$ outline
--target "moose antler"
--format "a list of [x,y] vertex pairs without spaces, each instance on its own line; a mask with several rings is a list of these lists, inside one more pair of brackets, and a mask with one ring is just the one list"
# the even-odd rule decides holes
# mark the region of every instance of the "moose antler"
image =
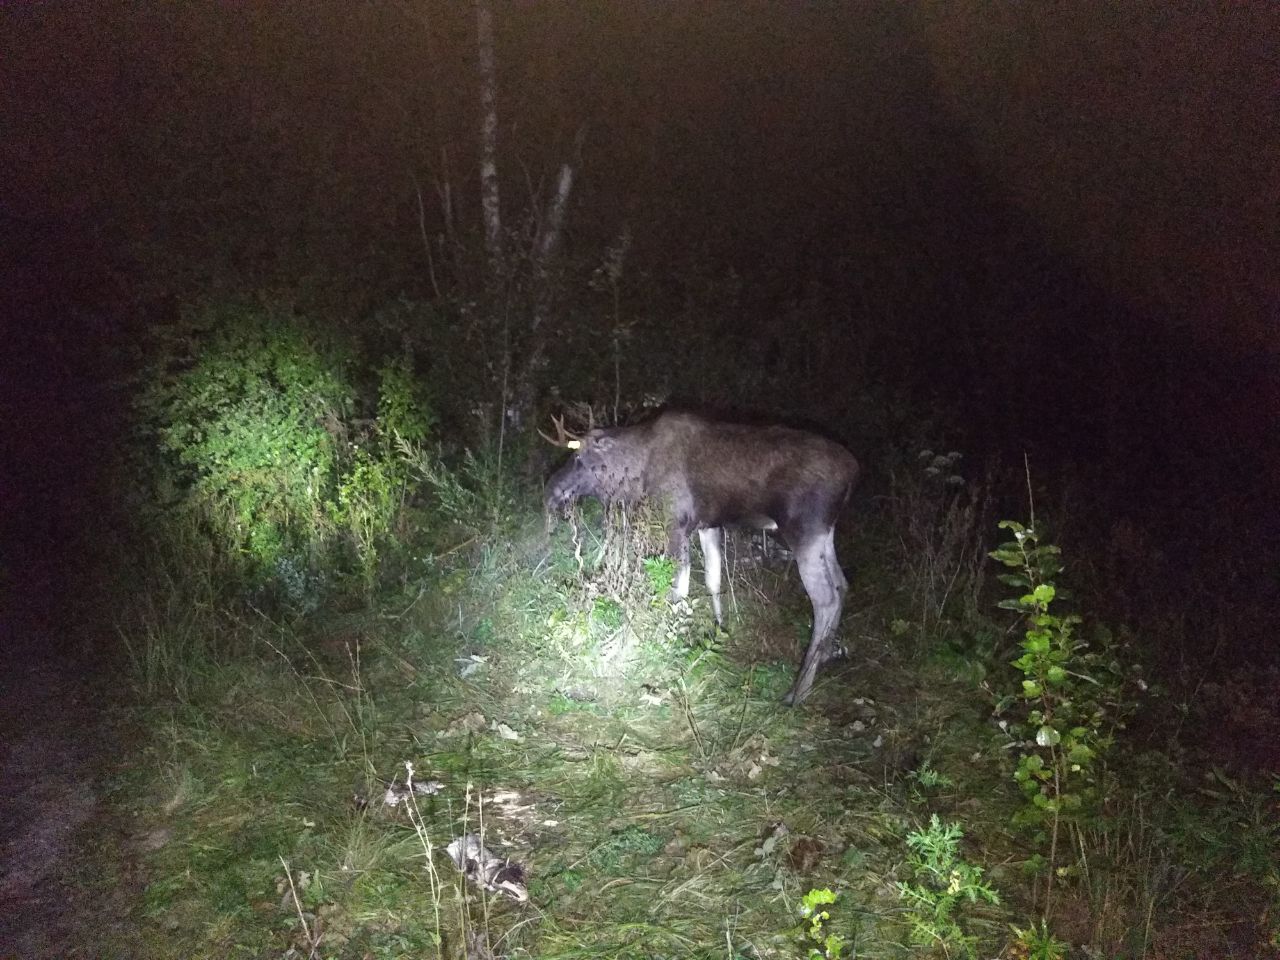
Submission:
[[540,429],[537,430],[538,434],[550,443],[556,446],[575,450],[581,447],[582,438],[566,430],[563,416],[557,417],[553,415],[551,419],[556,430],[557,436],[553,438]]

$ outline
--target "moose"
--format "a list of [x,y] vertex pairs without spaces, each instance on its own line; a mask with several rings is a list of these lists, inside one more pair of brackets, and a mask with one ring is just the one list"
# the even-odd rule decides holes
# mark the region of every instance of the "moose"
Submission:
[[859,475],[858,461],[841,445],[811,432],[780,426],[750,426],[713,420],[688,412],[666,411],[649,421],[633,426],[589,429],[581,438],[566,431],[562,419],[553,419],[558,437],[542,436],[553,443],[576,450],[576,455],[547,482],[545,501],[548,517],[587,496],[607,503],[659,500],[667,512],[668,554],[678,563],[671,599],[687,597],[690,571],[690,534],[697,530],[704,558],[705,577],[717,625],[722,623],[721,581],[723,526],[746,525],[777,531],[792,550],[814,613],[813,634],[798,675],[784,702],[798,705],[807,697],[836,630],[848,584],[835,555],[834,532],[837,515],[848,500]]

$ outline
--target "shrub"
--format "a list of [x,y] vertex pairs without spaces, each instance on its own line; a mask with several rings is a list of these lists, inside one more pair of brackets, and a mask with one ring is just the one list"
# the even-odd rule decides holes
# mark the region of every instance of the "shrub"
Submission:
[[421,442],[430,431],[431,419],[406,359],[384,364],[367,378],[377,382],[377,395],[362,406],[376,408],[375,418],[361,418],[360,359],[356,348],[279,308],[225,303],[189,311],[174,325],[156,331],[148,379],[138,403],[147,440],[153,444],[151,481],[171,492],[165,520],[177,513],[194,518],[231,568],[257,586],[271,581],[295,604],[303,603],[322,566],[354,567],[371,585],[381,542],[386,541],[409,473],[396,452],[396,435]]
[[1024,627],[1020,656],[1011,663],[1022,675],[1017,692],[1004,696],[995,712],[1009,715],[999,725],[1012,737],[1019,753],[1015,777],[1027,802],[1015,820],[1033,831],[1038,844],[1047,845],[1050,890],[1059,850],[1059,830],[1062,825],[1078,827],[1094,818],[1104,795],[1104,760],[1118,730],[1135,707],[1126,697],[1125,678],[1109,631],[1095,630],[1093,648],[1080,634],[1081,616],[1059,612],[1054,605],[1059,593],[1054,581],[1062,569],[1059,547],[1041,543],[1034,528],[1008,519],[998,525],[1014,537],[990,554],[1009,570],[998,578],[1017,591],[1017,596],[1000,601],[999,606],[1017,612]]

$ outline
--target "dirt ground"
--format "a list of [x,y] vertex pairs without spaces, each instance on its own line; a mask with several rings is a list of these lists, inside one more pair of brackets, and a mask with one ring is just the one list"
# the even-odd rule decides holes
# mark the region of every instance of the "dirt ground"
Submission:
[[105,957],[124,955],[106,934],[126,929],[120,921],[139,894],[138,885],[118,875],[128,867],[118,854],[129,846],[118,826],[109,826],[100,800],[104,776],[117,767],[125,740],[112,725],[113,675],[101,653],[109,646],[111,605],[103,594],[103,545],[109,541],[117,519],[115,501],[104,488],[108,455],[120,428],[115,403],[84,373],[41,365],[60,356],[56,344],[14,359],[15,369],[0,369],[0,410],[7,426],[0,434],[0,688],[0,958]]
[[103,877],[91,858],[109,828],[99,815],[100,778],[108,767],[115,741],[99,691],[95,691],[91,659],[56,650],[56,645],[14,623],[0,626],[6,656],[0,676],[0,958],[27,960],[60,957],[105,957],[117,955],[124,931],[129,899],[137,892],[114,877]]

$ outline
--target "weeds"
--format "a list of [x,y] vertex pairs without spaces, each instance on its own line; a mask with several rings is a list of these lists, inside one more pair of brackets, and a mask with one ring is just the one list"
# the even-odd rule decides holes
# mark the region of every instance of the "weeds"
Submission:
[[663,600],[668,594],[675,579],[675,563],[673,559],[665,555],[644,558],[643,563],[644,571],[656,600]]
[[831,919],[831,913],[823,907],[836,904],[837,895],[827,888],[809,890],[802,899],[799,910],[802,918],[808,922],[804,932],[806,942],[806,960],[839,960],[843,953],[845,945],[843,939],[836,934],[827,932],[826,925]]
[[[405,770],[409,801],[410,821],[415,835],[421,846],[424,862],[424,869],[428,884],[430,901],[434,918],[434,929],[433,942],[438,957],[443,955],[444,943],[441,906],[444,884],[435,867],[435,856],[436,846],[432,840],[417,799],[417,792],[413,789],[415,772],[412,762],[405,761]],[[467,798],[470,799],[470,787],[468,783]]]
[[966,931],[961,912],[965,904],[974,905],[981,902],[997,906],[1001,901],[996,891],[982,881],[982,869],[963,860],[958,853],[963,832],[957,823],[942,824],[935,813],[926,829],[909,833],[906,841],[911,853],[907,862],[914,879],[897,883],[897,890],[907,909],[911,942],[919,946],[939,949],[947,956],[977,957],[977,938]]
[[1024,929],[1011,924],[1014,939],[1011,949],[1012,956],[1021,960],[1066,960],[1068,945],[1059,940],[1049,932],[1047,924],[1042,921],[1038,926],[1034,924]]
[[949,789],[955,786],[954,780],[946,775],[934,769],[926,759],[916,770],[910,771],[907,775],[908,779],[912,784],[911,792],[912,798],[918,802],[922,802],[930,795],[942,789]]
[[928,449],[920,451],[914,463],[892,473],[890,502],[895,532],[900,550],[898,563],[908,572],[904,580],[912,593],[912,604],[918,623],[917,643],[921,643],[944,629],[949,620],[970,623],[978,610],[984,581],[984,532],[990,499],[984,488],[969,483],[957,472],[961,455],[956,450],[942,455]]
[[193,604],[171,585],[166,595],[157,596],[158,591],[145,594],[131,613],[128,624],[117,623],[117,629],[137,681],[148,696],[167,695],[181,702],[189,700],[208,671],[216,662],[218,654],[218,631],[207,609]]
[[493,534],[511,521],[516,495],[511,485],[511,478],[503,474],[498,465],[496,451],[479,455],[468,448],[462,454],[460,462],[455,468],[447,467],[442,450],[430,451],[404,437],[397,437],[396,451],[403,462],[434,494],[434,512],[444,522],[478,534]]

